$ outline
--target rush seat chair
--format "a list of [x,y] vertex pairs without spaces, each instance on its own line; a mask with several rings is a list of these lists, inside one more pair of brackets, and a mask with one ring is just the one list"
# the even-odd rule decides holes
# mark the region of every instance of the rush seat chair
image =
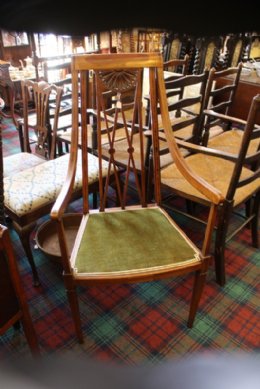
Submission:
[[[234,152],[221,150],[212,146],[206,147],[192,144],[188,142],[178,141],[179,145],[188,149],[192,153],[185,158],[185,161],[191,170],[195,172],[210,184],[215,186],[222,194],[224,201],[218,208],[218,216],[216,220],[215,233],[214,253],[216,273],[216,280],[220,285],[224,285],[226,280],[225,261],[225,250],[227,242],[239,231],[247,225],[251,228],[252,240],[253,247],[259,247],[259,232],[258,228],[259,216],[260,190],[260,128],[256,124],[256,119],[260,109],[260,94],[253,98],[247,120],[244,123],[239,119],[222,114],[216,114],[230,126],[235,124],[244,125],[240,147]],[[179,196],[183,198],[207,207],[212,205],[207,198],[187,181],[180,173],[176,164],[173,163],[161,171],[161,180],[163,189],[170,190],[173,196]],[[239,220],[237,228],[230,228],[230,221],[233,214],[236,213]],[[249,147],[252,142],[258,143],[258,147],[252,148],[248,154]],[[192,218],[201,216],[187,214],[187,216]],[[169,206],[169,201],[163,205]],[[176,213],[181,210],[175,208]],[[210,110],[206,114],[211,115]]]

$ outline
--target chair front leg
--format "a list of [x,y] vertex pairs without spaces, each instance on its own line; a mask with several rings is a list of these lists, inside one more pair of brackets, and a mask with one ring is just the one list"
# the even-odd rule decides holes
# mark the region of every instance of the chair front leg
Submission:
[[224,286],[226,281],[225,272],[225,248],[228,226],[231,214],[232,208],[232,203],[225,201],[219,209],[218,214],[218,218],[216,234],[214,254],[215,258],[215,264],[216,280],[219,285]]
[[251,225],[252,243],[253,247],[258,248],[259,246],[259,234],[258,230],[259,222],[259,215],[260,197],[260,190],[256,195],[254,201],[253,207],[252,208],[252,212],[254,216],[252,220]]

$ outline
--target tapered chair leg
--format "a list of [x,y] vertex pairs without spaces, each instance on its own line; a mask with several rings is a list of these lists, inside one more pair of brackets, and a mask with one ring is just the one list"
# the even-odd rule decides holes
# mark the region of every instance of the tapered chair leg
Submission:
[[224,286],[226,281],[225,268],[225,245],[229,222],[232,206],[226,201],[220,209],[218,216],[218,220],[216,232],[215,245],[214,253],[216,278],[217,283],[221,286]]
[[15,229],[15,230],[19,236],[21,242],[31,268],[33,277],[33,285],[36,287],[40,285],[40,282],[38,272],[36,267],[31,249],[30,240],[30,235],[33,230],[35,226],[35,223],[29,225],[25,227],[21,227],[14,222],[13,225]]
[[24,307],[23,311],[23,315],[21,319],[21,320],[23,324],[23,329],[30,348],[32,352],[35,357],[39,357],[40,355],[40,350],[36,334],[33,326],[32,323],[28,309]]
[[201,270],[196,272],[195,276],[193,289],[191,302],[190,307],[189,317],[188,320],[187,325],[190,329],[193,325],[194,321],[198,307],[199,303],[204,287],[206,279],[207,269],[203,269],[201,272]]
[[84,342],[83,337],[83,332],[82,332],[80,315],[79,304],[75,285],[73,285],[73,281],[71,276],[72,275],[68,274],[69,275],[63,274],[64,281],[66,289],[67,297],[69,302],[75,328],[76,334],[78,338],[79,343],[83,343]]
[[259,246],[259,233],[258,229],[259,223],[259,216],[260,198],[260,192],[257,192],[252,211],[254,215],[254,217],[251,223],[252,244],[254,246],[252,247],[258,248]]
[[24,152],[25,151],[24,147],[24,143],[23,130],[22,125],[19,123],[17,127],[17,128],[19,139],[20,146],[21,152]]
[[76,290],[74,289],[72,290],[67,290],[67,295],[69,302],[72,314],[75,327],[75,329],[78,339],[79,343],[83,343],[83,333],[81,328],[81,324],[79,308]]

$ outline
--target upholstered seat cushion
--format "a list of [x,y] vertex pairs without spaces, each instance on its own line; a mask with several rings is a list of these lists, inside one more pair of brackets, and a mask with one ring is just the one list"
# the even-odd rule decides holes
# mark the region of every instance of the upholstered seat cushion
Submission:
[[4,157],[3,161],[4,167],[4,177],[7,177],[22,171],[28,168],[31,168],[36,166],[42,163],[46,162],[46,160],[34,154],[25,152],[21,152],[23,153],[19,153]]
[[[238,154],[241,144],[242,138],[244,133],[242,130],[236,129],[231,129],[233,130],[226,131],[219,135],[209,140],[208,145],[210,147],[234,154]],[[248,150],[247,154],[249,155],[252,154],[257,151],[257,150],[259,146],[259,139],[253,139],[249,144]]]
[[[230,183],[230,178],[233,172],[234,166],[233,162],[219,158],[201,154],[190,155],[185,159],[190,169],[196,173],[206,181],[221,191],[224,196],[226,196],[229,183]],[[162,183],[172,188],[180,193],[187,193],[200,199],[207,202],[207,198],[185,180],[185,179],[178,170],[174,163],[161,170],[161,179]],[[236,190],[234,201],[234,206],[235,206],[241,203],[248,197],[258,189],[260,188],[260,178]],[[250,170],[246,168],[242,169],[241,177],[244,178],[248,177],[252,174]]]
[[200,262],[199,252],[176,225],[170,222],[169,219],[161,209],[157,207],[111,212],[93,213],[86,216],[83,220],[79,234],[83,233],[80,244],[74,248],[71,259],[75,272],[75,277],[85,277],[94,278],[103,274],[105,277],[114,274],[119,276],[125,273],[132,275],[136,272],[144,272],[148,271],[153,272],[164,269],[169,271],[177,267],[185,262],[196,263]]
[[[53,202],[56,198],[65,180],[68,166],[69,154],[64,155],[64,156],[51,160],[45,162],[39,165],[8,177],[4,178],[4,194],[5,206],[15,213],[19,216],[29,213],[46,204]],[[89,154],[89,183],[92,183],[98,180],[98,158],[91,154]],[[75,190],[81,188],[82,184],[81,153],[79,152],[77,164],[77,169],[74,188]],[[104,161],[104,176],[107,172],[107,163]]]

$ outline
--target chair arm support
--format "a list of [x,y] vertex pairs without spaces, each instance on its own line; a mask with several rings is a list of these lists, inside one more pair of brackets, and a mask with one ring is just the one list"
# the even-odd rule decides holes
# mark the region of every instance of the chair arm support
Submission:
[[67,174],[65,181],[59,194],[51,210],[50,215],[51,219],[56,220],[60,220],[66,209],[68,205],[72,195],[74,182],[76,173],[77,159],[77,153],[72,153],[71,151],[69,162]]
[[246,123],[246,121],[235,117],[229,116],[224,114],[218,113],[212,110],[208,109],[207,109],[203,111],[204,115],[215,117],[215,118],[223,120],[227,122],[233,122],[241,125],[245,125]]
[[237,160],[237,155],[220,150],[198,145],[185,141],[176,138],[176,143],[180,146],[184,148],[194,152],[201,153],[209,155],[223,158],[234,162],[235,161]]

